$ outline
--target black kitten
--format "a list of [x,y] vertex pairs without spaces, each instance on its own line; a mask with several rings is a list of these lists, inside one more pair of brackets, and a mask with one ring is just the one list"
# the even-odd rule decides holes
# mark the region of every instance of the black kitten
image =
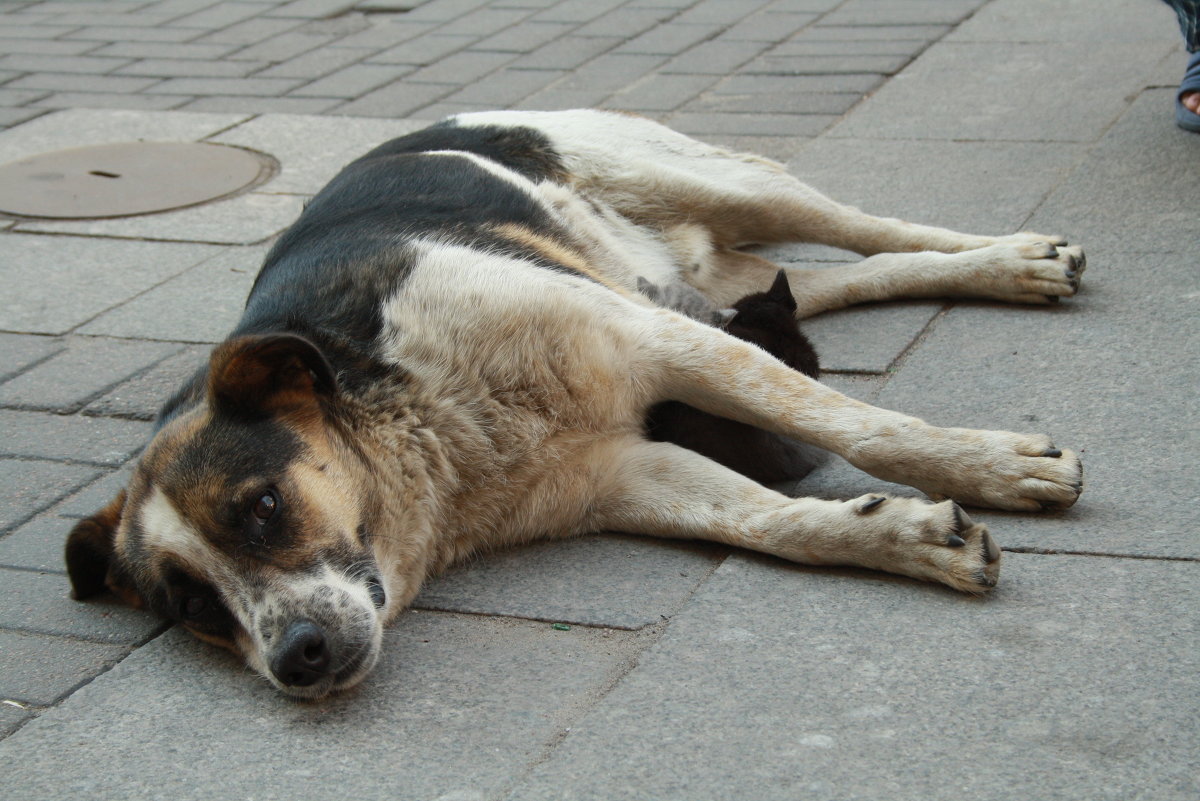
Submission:
[[[760,483],[769,484],[800,479],[823,460],[822,450],[746,424],[711,415],[680,402],[671,401],[656,405],[649,412],[646,424],[649,437],[656,441],[666,441],[695,451]],[[819,377],[819,361],[814,347],[799,329],[795,317],[796,305],[785,272],[781,269],[768,292],[748,295],[733,305],[733,317],[724,324],[728,333],[760,347],[789,366],[815,379]]]

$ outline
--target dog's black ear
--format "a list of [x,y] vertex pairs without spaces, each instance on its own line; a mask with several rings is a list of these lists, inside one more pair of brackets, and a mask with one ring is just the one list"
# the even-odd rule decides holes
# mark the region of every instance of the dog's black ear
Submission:
[[785,269],[780,269],[777,273],[776,277],[772,285],[766,294],[773,301],[792,311],[797,310],[797,304],[791,290]]
[[317,346],[303,337],[293,334],[279,333],[275,334],[246,336],[227,341],[214,350],[210,360],[209,381],[209,395],[217,407],[246,416],[257,416],[315,407],[320,396],[331,396],[337,390],[337,380],[331,365]]
[[125,490],[121,490],[111,502],[91,516],[80,521],[73,527],[67,538],[64,554],[74,600],[83,600],[109,590],[131,606],[142,607],[142,599],[115,558],[114,540],[121,518],[126,496]]

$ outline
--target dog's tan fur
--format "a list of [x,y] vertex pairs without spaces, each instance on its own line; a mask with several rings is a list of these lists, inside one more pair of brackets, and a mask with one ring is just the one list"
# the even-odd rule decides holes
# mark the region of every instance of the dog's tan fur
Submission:
[[[754,242],[818,241],[870,256],[852,267],[788,271],[802,317],[860,302],[954,294],[1040,304],[1075,293],[1083,255],[1054,236],[979,237],[869,216],[825,198],[764,159],[714,149],[639,118],[593,112],[531,114],[500,112],[462,117],[461,125],[531,125],[548,136],[565,165],[562,180],[536,183],[475,155],[438,156],[473,160],[537,200],[568,233],[565,237],[510,223],[496,229],[503,238],[579,274],[550,271],[512,254],[482,251],[432,238],[414,243],[421,255],[402,288],[380,302],[384,324],[380,348],[397,377],[331,403],[303,364],[267,360],[247,337],[226,342],[214,354],[207,400],[163,427],[142,458],[110,546],[108,582],[125,593],[159,580],[165,561],[214,586],[237,622],[231,644],[260,672],[291,693],[315,696],[357,682],[378,657],[378,628],[408,605],[428,576],[471,553],[535,539],[609,530],[713,540],[809,564],[861,565],[981,593],[996,582],[1000,553],[983,525],[974,524],[954,503],[868,496],[844,502],[784,497],[685,449],[644,438],[643,419],[651,405],[671,398],[828,449],[880,478],[916,486],[934,498],[1023,512],[1071,505],[1081,489],[1079,461],[1043,436],[934,427],[918,419],[855,401],[782,365],[763,351],[650,303],[636,292],[637,279],[687,281],[721,307],[770,285],[778,267],[736,248]],[[264,408],[302,443],[302,455],[271,479],[300,522],[286,553],[271,553],[249,566],[212,543],[208,518],[256,488],[229,486],[218,461],[192,486],[170,484],[169,467],[219,413],[222,395]],[[319,585],[340,599],[327,627],[346,625],[365,654],[360,669],[309,688],[288,687],[270,672],[278,606],[308,609],[304,595]],[[295,577],[335,549],[360,549],[381,569],[387,604],[377,614],[352,576]],[[88,526],[113,529],[112,509]]]

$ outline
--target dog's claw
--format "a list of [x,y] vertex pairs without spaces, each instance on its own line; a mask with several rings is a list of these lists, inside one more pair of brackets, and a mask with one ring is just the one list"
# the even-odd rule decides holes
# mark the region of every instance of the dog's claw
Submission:
[[1054,458],[1058,458],[1062,456],[1062,451],[1057,448],[1052,447],[1045,450],[1041,455],[1043,457]]
[[858,509],[859,514],[866,514],[880,505],[886,500],[886,497],[879,496],[871,499]]
[[947,540],[946,545],[955,548],[963,547],[966,543],[964,539],[956,535],[951,535]]

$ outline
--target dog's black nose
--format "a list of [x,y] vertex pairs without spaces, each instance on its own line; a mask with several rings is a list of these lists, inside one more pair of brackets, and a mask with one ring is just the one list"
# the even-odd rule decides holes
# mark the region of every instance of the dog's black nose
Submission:
[[292,687],[304,687],[311,686],[328,673],[331,656],[325,632],[312,620],[302,620],[293,623],[285,630],[278,649],[270,664],[271,671],[282,684]]

